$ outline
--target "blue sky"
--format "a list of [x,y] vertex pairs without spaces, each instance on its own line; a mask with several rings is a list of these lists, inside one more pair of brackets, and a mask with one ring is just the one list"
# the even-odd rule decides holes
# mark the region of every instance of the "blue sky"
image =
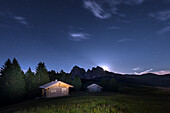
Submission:
[[3,65],[7,58],[17,58],[23,70],[27,70],[30,66],[34,71],[39,61],[45,62],[48,70],[53,70],[59,71],[62,69],[69,73],[73,66],[77,65],[86,69],[98,66],[107,66],[110,71],[124,73],[162,72],[169,72],[170,68],[170,12],[170,0],[94,0],[49,0],[51,1],[43,0],[1,0],[0,3],[0,53],[0,64]]

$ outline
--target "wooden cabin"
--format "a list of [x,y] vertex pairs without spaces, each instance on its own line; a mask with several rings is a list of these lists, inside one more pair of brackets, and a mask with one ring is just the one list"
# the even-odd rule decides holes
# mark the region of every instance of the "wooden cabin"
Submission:
[[49,83],[43,85],[38,88],[41,88],[42,90],[42,96],[45,98],[50,98],[62,96],[68,96],[69,94],[69,87],[73,87],[73,86],[68,84],[61,81],[56,81],[58,80],[54,81],[53,81]]
[[96,84],[92,84],[87,87],[89,93],[90,92],[101,92],[102,88],[102,87]]

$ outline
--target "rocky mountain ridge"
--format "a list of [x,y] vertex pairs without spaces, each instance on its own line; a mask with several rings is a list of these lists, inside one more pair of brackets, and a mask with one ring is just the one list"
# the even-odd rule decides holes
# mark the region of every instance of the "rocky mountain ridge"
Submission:
[[74,77],[77,75],[82,79],[91,80],[100,80],[104,78],[107,79],[115,78],[119,83],[132,84],[142,85],[157,86],[170,86],[170,74],[164,75],[158,75],[151,73],[149,73],[141,75],[132,75],[124,74],[124,75],[106,71],[102,68],[98,66],[96,67],[94,67],[90,70],[89,68],[86,73],[85,69],[81,68],[77,66],[74,66],[70,73],[71,76]]
[[77,74],[80,78],[85,79],[92,79],[100,77],[114,77],[116,74],[112,72],[105,71],[102,67],[97,66],[96,69],[94,66],[91,71],[89,68],[86,73],[85,69],[81,68],[77,66],[74,66],[72,70],[71,69],[71,73],[70,73],[72,77],[76,76]]

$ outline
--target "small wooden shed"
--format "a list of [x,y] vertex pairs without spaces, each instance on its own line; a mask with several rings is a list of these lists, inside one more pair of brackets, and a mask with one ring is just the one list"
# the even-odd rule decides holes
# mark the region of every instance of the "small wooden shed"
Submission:
[[101,92],[102,88],[102,87],[96,84],[92,84],[87,87],[89,93],[90,92]]
[[45,98],[50,98],[54,97],[65,96],[69,95],[69,87],[73,87],[73,86],[68,84],[61,81],[56,81],[58,80],[54,81],[53,81],[49,83],[43,85],[38,88],[41,88],[42,90],[42,96]]

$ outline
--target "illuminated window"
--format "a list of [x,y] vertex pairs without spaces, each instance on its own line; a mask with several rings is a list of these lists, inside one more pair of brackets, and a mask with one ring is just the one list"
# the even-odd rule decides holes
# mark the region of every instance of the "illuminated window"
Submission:
[[51,93],[56,93],[56,90],[51,90]]
[[66,88],[62,88],[62,92],[65,92],[66,90]]

